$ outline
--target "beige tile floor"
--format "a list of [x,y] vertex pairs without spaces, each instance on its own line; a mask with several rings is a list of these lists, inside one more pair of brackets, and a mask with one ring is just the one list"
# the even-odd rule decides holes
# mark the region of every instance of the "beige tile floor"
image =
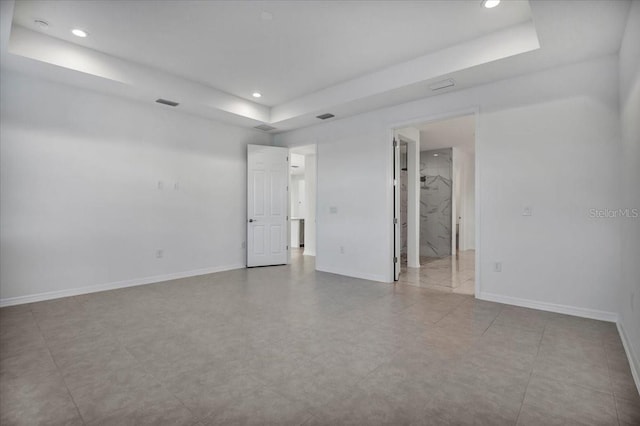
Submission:
[[439,258],[421,257],[420,262],[421,268],[407,268],[406,262],[406,258],[403,258],[400,279],[401,282],[410,285],[430,289],[446,291],[460,294],[475,295],[475,250],[460,251],[456,255]]
[[290,266],[237,270],[187,279],[0,309],[0,424],[5,425],[368,425],[561,425],[640,425],[640,402],[620,340],[613,324],[475,300],[470,296],[415,287],[401,283],[383,284],[314,271],[313,258],[298,256]]

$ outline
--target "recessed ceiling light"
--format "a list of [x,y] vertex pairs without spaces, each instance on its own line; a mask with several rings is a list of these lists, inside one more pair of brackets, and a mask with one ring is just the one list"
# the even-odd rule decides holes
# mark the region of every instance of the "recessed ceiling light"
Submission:
[[84,38],[88,36],[88,33],[85,31],[81,29],[72,29],[72,34],[78,37]]
[[483,7],[488,9],[493,8],[499,5],[500,4],[500,0],[483,0],[482,3],[482,5]]
[[262,96],[261,93],[257,92],[255,92],[251,95],[255,98],[260,98]]
[[48,22],[45,21],[40,19],[36,19],[35,18],[34,23],[39,29],[45,30],[48,29],[49,25]]
[[436,153],[432,155],[435,157],[438,157],[440,155]]

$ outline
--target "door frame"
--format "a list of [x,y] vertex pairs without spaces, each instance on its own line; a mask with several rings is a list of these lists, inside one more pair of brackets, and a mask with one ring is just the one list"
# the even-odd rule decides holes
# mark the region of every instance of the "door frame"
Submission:
[[[313,147],[314,163],[315,197],[313,197],[314,215],[313,220],[309,220],[305,217],[305,237],[310,234],[306,232],[307,225],[314,230],[313,235],[315,239],[313,251],[307,250],[307,244],[305,244],[305,248],[303,255],[312,256],[317,259],[318,253],[318,234],[317,229],[318,207],[317,201],[318,197],[318,145],[315,141],[308,143],[303,143],[292,145],[286,145],[282,147],[289,149],[289,157],[292,153],[301,154],[295,151],[305,147]],[[288,212],[289,216],[288,233],[287,238],[290,243],[291,237],[290,232],[291,195],[291,191],[289,191],[288,200]],[[289,263],[291,263],[291,249],[288,251]],[[289,186],[291,189],[291,175],[289,172]],[[310,198],[305,194],[308,207]],[[305,181],[307,177],[307,171],[305,170]],[[306,153],[302,155],[310,155],[310,153]],[[304,164],[306,169],[308,165]]]
[[[475,199],[475,294],[475,298],[480,294],[481,284],[481,256],[482,252],[481,247],[481,210],[480,206],[481,202],[480,194],[481,182],[480,176],[481,164],[481,156],[479,152],[480,130],[479,121],[480,109],[478,105],[465,108],[454,110],[441,113],[415,117],[402,121],[392,123],[387,126],[387,130],[386,141],[392,141],[396,130],[403,128],[425,123],[441,121],[447,119],[473,114],[475,118]],[[391,243],[390,250],[391,272],[389,278],[389,283],[394,281],[394,276],[393,254],[396,249],[396,242],[394,238],[394,213],[393,209],[394,205],[395,189],[393,183],[393,160],[393,148],[388,151],[389,156],[388,167],[387,203],[389,215],[389,232]],[[397,247],[398,253],[401,247]],[[417,200],[418,206],[420,201]]]

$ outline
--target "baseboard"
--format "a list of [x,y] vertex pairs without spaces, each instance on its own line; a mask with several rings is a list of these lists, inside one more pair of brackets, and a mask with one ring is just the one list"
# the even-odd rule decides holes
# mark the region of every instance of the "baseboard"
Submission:
[[634,352],[633,347],[629,341],[623,325],[621,321],[617,321],[617,326],[629,363],[633,378],[637,389],[640,394],[640,361]]
[[318,266],[316,266],[316,270],[321,272],[325,272],[351,277],[363,279],[372,281],[383,282],[387,283],[389,281],[385,276],[373,274],[362,273],[358,271],[348,270],[344,269]]
[[313,251],[305,249],[303,253],[303,255],[308,256],[316,256],[316,255],[315,251]]
[[244,268],[245,264],[234,264],[223,266],[206,268],[169,274],[127,280],[77,288],[49,292],[8,298],[0,299],[0,307],[3,307],[49,300],[98,292],[142,285],[150,284],[177,279],[203,275],[230,270]]
[[598,320],[617,323],[618,321],[618,314],[616,313],[591,309],[551,303],[513,297],[484,292],[480,292],[476,296],[478,299],[512,305],[541,310]]

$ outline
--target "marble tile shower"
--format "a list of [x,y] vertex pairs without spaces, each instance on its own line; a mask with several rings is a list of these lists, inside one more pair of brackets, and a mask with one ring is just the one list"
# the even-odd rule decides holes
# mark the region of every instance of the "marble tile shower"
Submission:
[[451,245],[452,231],[451,227],[452,197],[452,148],[423,151],[420,154],[420,255],[428,257],[441,257],[451,255]]

